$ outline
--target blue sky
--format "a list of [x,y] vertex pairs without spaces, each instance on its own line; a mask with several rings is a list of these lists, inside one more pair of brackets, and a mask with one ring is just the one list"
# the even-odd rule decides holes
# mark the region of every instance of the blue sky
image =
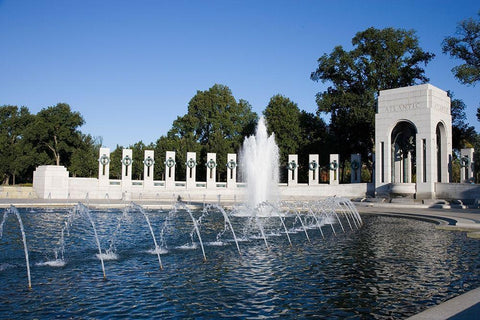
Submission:
[[441,53],[441,43],[445,36],[454,34],[458,21],[477,15],[480,5],[477,1],[368,1],[248,1],[164,1],[142,0],[137,1],[107,0],[0,0],[0,105],[9,104],[28,107],[34,114],[45,107],[65,102],[83,115],[86,124],[81,128],[82,132],[103,138],[103,145],[112,148],[118,145],[127,146],[141,140],[147,144],[155,141],[169,130],[173,121],[186,113],[189,100],[200,90],[206,90],[216,83],[227,85],[237,100],[241,98],[249,101],[254,111],[261,114],[273,95],[282,94],[298,104],[302,110],[316,112],[315,93],[325,89],[328,85],[311,81],[309,75],[316,69],[318,57],[331,52],[334,46],[341,45],[349,50],[354,33],[372,26],[377,28],[392,27],[416,30],[422,48],[437,55],[425,70],[430,83],[444,90],[450,90],[466,103],[468,122],[480,130],[475,114],[480,102],[480,87],[460,85],[450,71],[459,61]]

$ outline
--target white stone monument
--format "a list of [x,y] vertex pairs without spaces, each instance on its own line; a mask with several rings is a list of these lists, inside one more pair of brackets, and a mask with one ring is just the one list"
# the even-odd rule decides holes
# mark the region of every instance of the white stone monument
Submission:
[[[442,182],[446,183],[450,181],[450,162],[452,151],[452,138],[450,104],[450,99],[445,91],[439,89],[429,84],[380,91],[378,101],[378,109],[375,118],[375,186],[377,194],[385,193],[396,188],[400,188],[408,193],[415,193],[417,199],[435,198],[435,182]],[[415,173],[416,179],[416,185],[412,183],[412,177]],[[416,163],[415,168],[412,163]]]
[[131,181],[132,177],[132,166],[133,162],[132,151],[131,149],[123,149],[122,152],[122,157],[121,161],[122,165],[122,180],[125,181]]
[[288,157],[287,170],[288,168],[288,186],[296,186],[298,183],[298,155],[296,154],[289,154]]
[[167,188],[171,188],[175,187],[175,172],[176,166],[175,155],[176,155],[174,151],[166,151],[166,159],[164,163],[165,165],[165,187]]
[[152,150],[145,150],[144,153],[144,158],[143,162],[144,166],[144,187],[148,188],[153,187],[154,183],[154,163],[155,165],[154,156],[154,151]]
[[474,149],[472,148],[468,148],[464,149],[461,149],[460,166],[461,164],[460,177],[460,182],[463,183],[470,183],[474,182],[474,164],[473,160],[474,154]]
[[98,158],[99,166],[99,175],[98,173],[99,184],[103,186],[109,184],[109,178],[110,156],[110,150],[109,148],[105,148],[101,147],[99,151],[99,160]]
[[196,153],[194,152],[187,152],[187,159],[185,164],[186,168],[186,188],[188,189],[192,189],[196,187],[196,168],[197,164],[196,159]]
[[361,159],[361,155],[359,154],[351,154],[351,162],[350,160],[351,168],[351,183],[360,183],[361,181],[361,166],[362,168]]
[[319,156],[318,154],[310,154],[309,157],[309,176],[308,181],[309,185],[315,185],[319,184],[320,175]]
[[37,167],[33,174],[33,187],[37,195],[41,199],[69,199],[69,174],[65,167],[61,166],[47,165],[44,165]]
[[207,189],[216,188],[216,169],[217,165],[216,160],[216,153],[207,153],[207,161],[205,165],[206,167],[206,185]]
[[339,155],[337,154],[330,154],[329,171],[329,184],[332,185],[338,185],[339,183]]
[[236,182],[237,162],[237,155],[235,154],[228,153],[227,156],[227,165],[226,163],[227,169],[227,188],[235,188],[236,186]]

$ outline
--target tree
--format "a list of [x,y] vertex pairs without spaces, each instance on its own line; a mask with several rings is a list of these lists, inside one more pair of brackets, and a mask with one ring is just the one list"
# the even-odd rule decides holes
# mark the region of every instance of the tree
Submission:
[[300,117],[301,144],[298,153],[305,155],[299,159],[300,166],[299,169],[299,182],[308,182],[308,177],[309,165],[307,155],[312,154],[319,154],[319,163],[328,163],[329,161],[328,150],[331,150],[330,141],[331,143],[331,138],[328,133],[327,126],[324,120],[317,115],[301,110]]
[[[197,144],[201,146],[200,151],[200,158],[196,159],[200,165],[206,162],[206,152],[217,152],[217,174],[222,175],[226,175],[226,153],[238,151],[245,136],[253,133],[256,121],[256,114],[252,112],[250,104],[244,100],[236,101],[228,87],[223,85],[216,84],[207,91],[197,91],[196,95],[189,102],[187,114],[175,120],[167,136],[170,141],[175,141],[180,142],[181,149],[176,149],[179,159],[177,162],[177,172],[184,172],[184,162],[182,158],[186,155],[187,148],[198,149]],[[202,169],[199,173],[199,179],[204,178],[204,173]]]
[[25,176],[28,171],[33,167],[33,157],[31,143],[25,139],[25,129],[33,121],[33,117],[27,108],[8,105],[0,107],[0,178],[2,184],[9,184],[11,179],[14,185],[16,182],[16,177],[21,174]]
[[122,162],[121,164],[122,158],[122,154],[123,146],[117,145],[115,149],[111,152],[110,157],[110,168],[109,173],[111,178],[116,179],[121,179],[121,170]]
[[353,49],[349,51],[344,50],[342,46],[336,46],[330,54],[325,54],[318,59],[318,68],[310,75],[313,81],[329,82],[330,86],[325,91],[317,93],[316,100],[318,107],[318,113],[326,113],[331,116],[330,131],[335,140],[336,151],[344,161],[351,153],[360,153],[363,159],[369,159],[374,146],[374,119],[378,92],[381,90],[413,85],[418,82],[422,83],[429,81],[422,66],[433,60],[434,54],[424,51],[419,47],[418,40],[413,30],[408,30],[390,28],[378,29],[371,27],[364,31],[358,32],[352,40]]
[[448,93],[451,98],[451,104],[452,126],[452,148],[458,152],[460,152],[460,148],[471,147],[476,139],[476,134],[474,126],[469,126],[466,122],[466,116],[465,112],[466,106],[462,100],[453,98],[453,94],[449,91]]
[[[472,18],[469,18],[460,22],[457,26],[456,36],[450,36],[445,38],[442,44],[442,49],[443,53],[449,53],[452,57],[463,60],[464,63],[453,68],[452,71],[455,76],[461,83],[474,86],[480,79],[480,19],[476,21]],[[477,118],[480,122],[480,106],[477,109]],[[478,14],[480,18],[480,10]]]
[[70,165],[68,168],[69,172],[75,177],[97,177],[98,173],[98,164],[99,150],[102,144],[101,138],[95,138],[88,134],[81,134],[81,140],[80,145],[73,150],[70,161]]
[[63,164],[68,167],[70,163],[70,157],[74,150],[81,145],[82,137],[78,128],[85,122],[79,112],[72,112],[70,106],[65,103],[60,103],[56,105],[43,109],[35,115],[35,120],[29,128],[29,138],[34,141],[38,152],[45,151],[51,158],[56,165]]
[[275,133],[275,139],[280,151],[280,160],[281,166],[286,166],[288,161],[288,154],[293,154],[299,151],[301,143],[301,136],[300,119],[301,113],[296,103],[292,102],[290,99],[279,94],[277,94],[271,98],[266,108],[263,113],[265,117],[269,133]]
[[[462,84],[475,85],[480,79],[480,19],[477,20],[470,18],[459,22],[457,26],[456,36],[450,36],[445,38],[442,44],[442,51],[449,54],[453,57],[464,61],[464,63],[453,68],[452,71],[455,76]],[[480,10],[478,16],[480,17]]]

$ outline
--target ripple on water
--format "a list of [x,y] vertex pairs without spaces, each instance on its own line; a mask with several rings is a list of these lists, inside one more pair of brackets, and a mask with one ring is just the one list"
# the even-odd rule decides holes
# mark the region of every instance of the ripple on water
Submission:
[[42,266],[57,267],[63,267],[66,265],[66,261],[62,259],[54,259],[56,260],[52,260],[43,262],[38,262],[34,265],[38,266]]

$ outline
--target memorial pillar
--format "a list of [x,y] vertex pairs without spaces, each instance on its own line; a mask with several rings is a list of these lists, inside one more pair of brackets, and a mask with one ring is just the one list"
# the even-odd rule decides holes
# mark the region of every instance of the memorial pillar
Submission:
[[98,177],[100,185],[108,185],[109,183],[109,177],[110,155],[110,150],[109,148],[105,148],[101,147],[99,151],[99,160],[98,158],[99,166],[99,172]]
[[472,148],[468,148],[464,149],[461,149],[461,153],[460,164],[461,165],[460,180],[461,183],[469,183],[473,182],[474,176],[473,168],[474,168],[473,158],[474,154],[474,149]]
[[187,160],[185,164],[186,166],[186,187],[187,189],[191,189],[196,187],[196,168],[197,164],[196,159],[196,153],[194,152],[187,152]]
[[288,186],[294,186],[298,184],[298,155],[294,154],[289,154],[288,157],[288,162],[287,166],[288,170]]
[[309,185],[317,185],[319,182],[320,177],[319,156],[318,154],[310,154],[309,157],[309,176],[308,181]]
[[360,183],[361,181],[361,166],[362,168],[361,159],[361,155],[359,154],[351,154],[351,183]]
[[217,167],[216,159],[216,153],[207,153],[206,171],[206,185],[207,189],[216,188],[216,165]]
[[330,171],[329,178],[329,184],[334,185],[338,185],[339,183],[339,155],[337,154],[330,154],[329,173]]
[[226,163],[227,169],[227,188],[235,188],[236,186],[236,179],[237,161],[237,155],[235,154],[229,154],[231,153],[227,154],[227,165]]
[[144,153],[144,161],[143,159],[144,167],[144,187],[153,187],[154,183],[154,163],[155,165],[154,156],[154,151],[152,150],[145,150]]
[[175,152],[173,151],[166,151],[165,170],[165,187],[168,188],[173,188],[175,185],[175,170],[176,166],[175,157]]
[[132,154],[132,150],[130,149],[123,149],[122,152],[122,161],[121,159],[122,167],[122,174],[121,178],[122,182],[122,191],[124,194],[123,199],[127,200],[131,198],[126,193],[130,191],[132,176],[132,165],[133,161]]

